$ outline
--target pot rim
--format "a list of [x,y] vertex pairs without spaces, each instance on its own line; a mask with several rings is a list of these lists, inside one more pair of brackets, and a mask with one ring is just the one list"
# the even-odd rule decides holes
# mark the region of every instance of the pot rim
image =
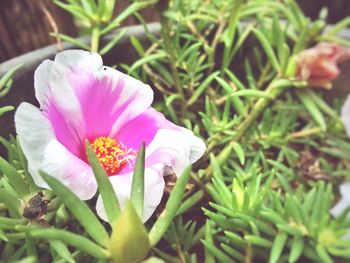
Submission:
[[[52,58],[60,51],[55,43],[23,54],[6,61],[0,64],[0,78],[8,72],[12,68],[20,64],[23,64],[22,68],[15,74],[14,79],[20,78],[22,74],[28,70],[35,68],[40,64],[43,60]],[[143,25],[139,25],[122,27],[102,37],[101,40],[102,43],[106,43],[112,40],[115,35],[122,31],[126,29],[125,33],[118,43],[117,45],[129,42],[131,36],[133,36],[140,40],[146,40],[147,34],[158,35],[160,32],[160,24],[156,22],[154,23],[147,23],[147,32]],[[62,42],[63,50],[71,49],[75,49],[78,47],[71,43],[66,42]],[[77,38],[77,40],[85,44],[90,44],[90,36],[85,36]]]
[[[60,51],[55,43],[23,54],[6,61],[0,64],[0,78],[8,72],[12,68],[20,64],[23,64],[22,68],[18,70],[14,77],[14,79],[20,78],[23,73],[30,69],[35,68],[44,60],[53,58]],[[142,25],[125,26],[115,30],[101,38],[102,43],[106,43],[112,40],[114,36],[123,30],[127,29],[124,35],[120,40],[117,45],[126,43],[130,41],[130,37],[133,36],[142,41],[146,39],[148,33],[154,35],[159,35],[161,30],[161,26],[159,22],[154,22],[150,23],[147,23],[147,29]],[[350,39],[350,29],[346,28],[338,32],[337,36],[346,39]],[[71,49],[75,49],[78,47],[72,43],[66,42],[62,42],[63,50]],[[78,37],[77,40],[85,44],[89,44],[91,37],[89,36]],[[335,25],[328,24],[324,30],[326,32],[333,28]]]

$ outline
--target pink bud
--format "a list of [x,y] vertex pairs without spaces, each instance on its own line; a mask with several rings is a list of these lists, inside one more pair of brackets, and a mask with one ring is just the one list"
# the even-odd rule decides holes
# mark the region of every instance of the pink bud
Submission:
[[350,49],[340,46],[335,43],[320,43],[313,47],[303,51],[298,55],[297,62],[297,75],[299,79],[308,81],[309,86],[313,86],[322,87],[327,89],[331,88],[331,81],[335,79],[339,75],[340,71],[338,67],[338,64],[350,58]]

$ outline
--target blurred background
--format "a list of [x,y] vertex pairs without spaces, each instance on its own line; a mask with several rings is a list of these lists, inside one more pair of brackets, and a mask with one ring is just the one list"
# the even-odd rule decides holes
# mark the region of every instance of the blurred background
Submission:
[[[53,32],[56,30],[61,33],[74,37],[79,37],[78,28],[70,14],[54,4],[53,0],[0,0],[0,63],[27,52],[52,44],[56,43],[55,37],[50,36],[48,32]],[[141,12],[147,22],[151,22],[158,21],[157,13],[153,9],[149,8]],[[115,14],[119,13],[133,1],[130,0],[117,0]],[[123,21],[123,26],[138,24],[137,19],[132,16]]]
[[[48,34],[50,32],[57,31],[61,33],[76,37],[79,36],[77,26],[72,19],[71,15],[54,4],[52,0],[0,0],[0,63],[27,52],[52,44],[56,43],[56,39]],[[345,17],[350,15],[350,9],[349,0],[299,0],[298,2],[306,14],[312,18],[317,18],[320,10],[323,6],[327,6],[329,10],[329,23],[333,23]],[[154,9],[149,8],[141,12],[147,22],[153,22],[159,20]],[[118,0],[115,12],[118,13],[130,4],[131,0]],[[136,18],[130,17],[123,22],[123,25],[131,25],[139,23]]]

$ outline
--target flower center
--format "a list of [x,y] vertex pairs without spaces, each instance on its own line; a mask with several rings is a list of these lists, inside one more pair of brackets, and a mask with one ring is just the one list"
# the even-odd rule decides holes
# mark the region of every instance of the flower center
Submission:
[[98,137],[91,143],[92,147],[96,154],[99,161],[109,176],[115,175],[119,173],[126,165],[132,166],[135,161],[136,157],[136,152],[132,149],[127,149],[122,143],[118,143],[115,139],[107,137]]

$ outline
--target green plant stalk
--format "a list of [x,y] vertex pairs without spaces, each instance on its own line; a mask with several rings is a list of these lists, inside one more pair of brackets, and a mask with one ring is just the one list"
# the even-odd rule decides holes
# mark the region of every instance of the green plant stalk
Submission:
[[[245,119],[240,125],[237,129],[236,133],[234,136],[232,141],[225,147],[221,150],[217,157],[219,164],[225,163],[225,160],[229,155],[234,144],[240,140],[245,133],[266,108],[272,100],[274,100],[282,94],[286,89],[286,87],[276,86],[278,79],[272,81],[265,91],[266,95],[271,98],[260,98]],[[209,178],[212,174],[211,167],[209,167]]]
[[227,41],[224,40],[225,46],[223,55],[222,59],[221,74],[223,77],[224,71],[229,65],[231,61],[231,55],[230,57],[231,49],[235,46],[231,44],[235,41],[234,37],[237,27],[239,21],[239,17],[241,8],[244,1],[238,0],[240,1],[236,1],[232,9],[230,16],[230,21],[228,27],[229,33],[229,40]]
[[[240,140],[244,134],[251,126],[254,122],[261,114],[264,111],[271,101],[271,99],[267,98],[260,98],[254,106],[250,113],[248,115],[245,119],[239,126],[233,140],[235,142]],[[285,90],[285,88],[277,87],[274,86],[274,81],[272,81],[266,90],[265,93],[268,97],[275,99]]]
[[99,26],[94,26],[96,27],[93,27],[91,35],[91,47],[90,47],[92,52],[94,52],[98,53],[99,49],[100,32],[100,30]]
[[181,82],[180,80],[179,73],[176,67],[176,58],[174,53],[174,49],[172,48],[170,36],[170,30],[169,20],[165,17],[163,13],[168,7],[168,5],[169,1],[165,0],[161,0],[156,6],[160,16],[161,32],[162,38],[164,42],[164,46],[165,50],[167,53],[173,79],[175,88],[180,97],[181,105],[180,104],[181,109],[180,113],[182,118],[185,114],[187,107],[183,90],[181,86]]
[[133,175],[131,191],[130,198],[131,202],[136,210],[139,217],[143,219],[144,197],[144,188],[145,182],[144,184],[145,166],[145,142],[142,142],[142,144],[138,152]]
[[[212,50],[210,54],[208,56],[208,63],[210,67],[209,66],[208,74],[209,76],[209,71],[210,73],[215,65],[216,52],[219,41],[223,31],[226,25],[226,21],[225,20],[221,20],[215,35],[212,42],[211,46]],[[222,15],[224,14],[219,14]]]
[[160,240],[166,231],[173,220],[180,206],[183,196],[185,192],[186,185],[190,177],[191,173],[191,166],[188,166],[180,177],[178,178],[174,188],[171,193],[167,202],[165,208],[149,232],[149,237],[150,243],[152,247],[156,245]]
[[59,240],[68,245],[74,246],[95,258],[102,259],[106,259],[110,258],[110,252],[89,239],[80,235],[64,230],[52,228],[40,228],[24,226],[17,226],[17,230],[25,233],[17,233],[22,234],[28,235],[27,234],[31,237],[35,239]]

